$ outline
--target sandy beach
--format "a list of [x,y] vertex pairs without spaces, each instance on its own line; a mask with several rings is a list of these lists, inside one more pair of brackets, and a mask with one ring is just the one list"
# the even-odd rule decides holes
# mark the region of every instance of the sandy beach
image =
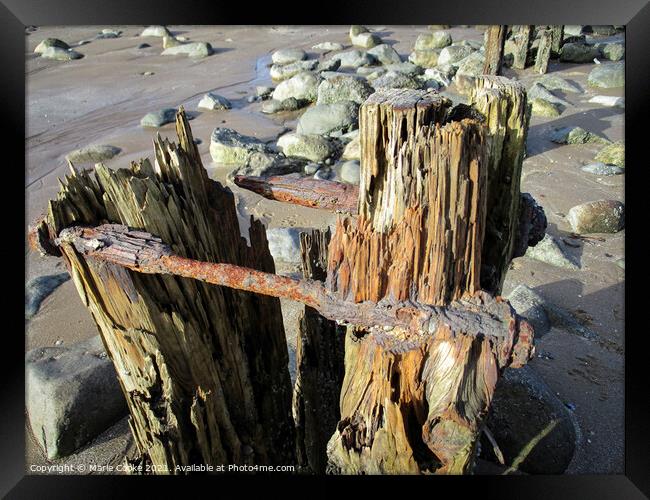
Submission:
[[[214,55],[196,60],[183,55],[162,56],[162,39],[139,37],[144,26],[94,26],[86,27],[40,27],[26,36],[26,157],[25,190],[27,222],[45,212],[48,200],[56,197],[60,179],[68,172],[65,155],[88,144],[110,144],[121,148],[120,154],[105,162],[111,168],[127,167],[131,161],[152,155],[154,134],[176,139],[173,123],[154,130],[140,127],[140,119],[149,112],[182,105],[193,118],[190,123],[205,167],[212,178],[228,185],[236,196],[243,226],[249,214],[261,220],[268,227],[323,228],[334,225],[336,214],[271,201],[231,184],[226,178],[232,167],[214,164],[209,152],[210,136],[215,127],[227,127],[271,144],[287,130],[294,130],[301,111],[261,114],[262,101],[248,102],[258,85],[275,85],[268,73],[272,52],[282,48],[303,48],[311,58],[324,58],[311,47],[327,40],[350,46],[349,26],[267,26],[245,27],[168,26],[175,35],[212,44]],[[503,290],[504,296],[523,283],[552,303],[560,306],[598,335],[598,340],[590,340],[555,326],[537,344],[537,356],[529,363],[573,412],[578,428],[576,451],[567,473],[580,474],[623,473],[624,440],[624,296],[625,270],[616,262],[624,256],[625,229],[613,234],[596,234],[566,248],[580,268],[564,269],[526,256],[514,259]],[[613,142],[624,139],[624,109],[587,102],[595,95],[623,96],[623,88],[607,89],[589,87],[587,77],[595,65],[551,61],[548,72],[579,84],[583,93],[553,92],[570,103],[558,118],[531,117],[522,177],[522,192],[529,192],[544,209],[548,222],[547,233],[561,240],[573,233],[566,216],[570,208],[581,203],[604,199],[624,201],[625,175],[599,176],[580,170],[604,147],[600,144],[559,145],[548,139],[554,128],[576,125]],[[44,300],[37,314],[26,322],[25,349],[73,343],[98,335],[96,327],[70,279]],[[427,31],[427,26],[368,26],[406,60],[418,35]],[[85,56],[81,59],[67,62],[43,59],[32,52],[39,42],[48,37],[60,38]],[[26,247],[27,279],[66,271],[59,258],[42,257]],[[120,461],[131,444],[124,420],[112,436],[105,436],[105,460]],[[295,342],[300,304],[282,300],[287,340],[291,349]],[[232,102],[232,110],[209,111],[196,108],[206,92],[215,92]],[[26,426],[27,463],[48,464]],[[483,32],[475,27],[448,29],[454,40],[483,40]],[[505,76],[517,78],[527,87],[540,77],[532,69],[518,70],[504,69]],[[94,39],[105,27],[123,31],[117,39]],[[277,262],[279,273],[297,275],[298,266]],[[141,42],[150,43],[150,48],[136,49]],[[444,92],[456,94],[453,82]],[[74,47],[84,39],[91,42]]]

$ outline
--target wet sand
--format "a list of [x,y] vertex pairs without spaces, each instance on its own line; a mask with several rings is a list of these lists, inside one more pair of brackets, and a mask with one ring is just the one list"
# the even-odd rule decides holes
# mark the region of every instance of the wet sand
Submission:
[[[27,163],[25,186],[27,220],[31,221],[46,209],[47,201],[58,193],[57,179],[67,173],[66,153],[89,144],[109,144],[121,147],[122,153],[105,163],[112,168],[127,166],[130,161],[152,155],[152,140],[156,133],[175,138],[173,123],[156,130],[140,128],[139,121],[148,112],[181,105],[195,117],[190,123],[195,137],[202,140],[198,150],[211,177],[225,183],[229,168],[213,164],[208,151],[210,135],[215,126],[225,126],[272,143],[287,128],[295,129],[296,114],[265,115],[260,112],[261,102],[247,103],[257,85],[273,85],[267,71],[271,53],[279,48],[298,47],[313,55],[312,46],[322,41],[338,41],[349,47],[348,26],[326,27],[233,27],[169,26],[173,33],[212,44],[216,54],[196,61],[184,56],[161,56],[162,38],[137,38],[143,27],[114,27],[123,31],[120,39],[93,39],[106,26],[40,28],[26,37],[26,145]],[[614,235],[596,235],[605,241],[589,240],[572,250],[582,266],[576,271],[561,269],[526,257],[516,258],[506,280],[504,295],[523,283],[580,318],[606,342],[595,343],[555,328],[537,343],[537,352],[551,353],[554,359],[535,358],[530,363],[564,402],[575,406],[575,417],[580,430],[576,453],[567,473],[621,473],[623,469],[623,415],[624,273],[614,262],[624,256],[624,230]],[[558,119],[532,117],[522,179],[522,191],[530,192],[544,208],[549,222],[549,234],[566,237],[571,230],[564,216],[575,204],[604,198],[624,201],[624,175],[600,178],[579,169],[591,161],[602,145],[556,145],[547,138],[552,128],[575,124],[614,141],[623,139],[624,110],[587,103],[593,95],[622,95],[623,90],[592,89],[586,85],[587,75],[594,65],[551,62],[549,72],[580,84],[584,94],[554,92],[571,103]],[[72,282],[68,280],[44,301],[38,314],[26,324],[26,350],[60,341],[69,344],[97,335],[96,327],[83,307]],[[335,216],[322,211],[273,202],[228,184],[236,195],[242,215],[253,214],[269,227],[326,227],[334,222]],[[380,26],[371,27],[406,59],[418,34],[427,31],[425,26]],[[86,57],[65,63],[34,56],[33,48],[45,37],[59,37]],[[42,258],[26,248],[27,278],[64,271],[58,258]],[[231,100],[234,109],[226,111],[197,111],[198,100],[211,90]],[[283,300],[283,312],[289,345],[295,345],[299,305]],[[482,32],[472,28],[451,28],[453,40],[466,39],[482,40]],[[47,463],[28,432],[28,463]],[[521,71],[506,70],[506,76],[515,77],[528,85],[538,77],[529,69]],[[298,269],[279,264],[278,271],[291,275]],[[151,48],[135,49],[142,42],[150,43]],[[78,41],[92,39],[88,44],[73,47]]]

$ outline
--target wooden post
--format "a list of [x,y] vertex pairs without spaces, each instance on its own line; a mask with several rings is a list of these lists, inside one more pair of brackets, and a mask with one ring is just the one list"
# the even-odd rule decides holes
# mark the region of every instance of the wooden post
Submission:
[[516,69],[525,69],[528,63],[530,46],[531,46],[534,32],[534,25],[521,25],[517,26],[513,26],[513,40],[515,48],[513,55],[513,62],[512,67]]
[[[297,459],[302,471],[322,474],[326,472],[327,460],[326,447],[340,417],[339,398],[344,372],[344,354],[345,328],[322,316],[313,308],[306,305],[300,319],[296,350],[296,366],[297,376],[294,388],[293,403],[293,412],[296,429]],[[304,278],[325,281],[327,270],[327,248],[331,235],[329,229],[324,232],[313,230],[309,233],[301,233],[302,274]]]
[[[517,240],[521,197],[520,188],[521,171],[525,152],[525,146],[530,116],[530,110],[525,89],[522,84],[503,77],[482,76],[477,78],[474,91],[470,97],[473,107],[484,115],[487,129],[488,166],[487,171],[488,183],[486,209],[486,229],[482,247],[481,268],[481,288],[495,295],[500,294],[505,276],[513,256]],[[537,238],[530,242],[533,247],[543,236],[543,231],[536,233]],[[527,243],[526,238],[519,238]]]
[[483,74],[494,75],[500,75],[503,61],[503,56],[505,39],[507,28],[505,25],[490,25],[486,31],[485,38],[485,62],[483,70]]
[[[130,424],[142,461],[156,473],[182,473],[193,465],[250,464],[295,464],[294,428],[291,416],[291,387],[288,369],[288,356],[279,299],[207,284],[197,280],[162,274],[141,274],[116,263],[88,256],[65,239],[59,248],[83,302],[95,320],[108,353],[114,363],[130,410]],[[269,272],[275,271],[262,223],[251,218],[249,233],[250,245],[241,237],[232,193],[207,177],[184,113],[181,109],[176,122],[179,146],[158,137],[155,141],[155,167],[147,160],[132,164],[130,169],[111,170],[101,165],[92,171],[75,172],[67,177],[56,200],[51,201],[45,225],[38,229],[39,238],[57,236],[64,228],[74,225],[93,225],[108,221],[147,231],[161,237],[180,257],[246,266]]]
[[551,53],[551,57],[555,58],[559,57],[559,55],[562,44],[564,33],[564,25],[552,25],[548,27],[550,28],[552,34]]
[[534,68],[537,73],[544,74],[547,72],[548,65],[552,50],[553,38],[553,32],[549,29],[541,29],[539,36],[539,45],[538,45]]
[[[479,120],[462,117],[476,115],[463,107],[450,113],[451,101],[431,92],[397,89],[376,92],[360,108],[361,172],[358,219],[340,218],[330,245],[327,284],[332,293],[355,303],[405,301],[442,306],[462,297],[476,297],[481,285],[481,268],[490,189],[489,171],[496,142],[488,137],[489,128]],[[342,473],[464,473],[471,470],[477,439],[501,369],[513,362],[509,352],[517,340],[512,338],[491,339],[468,336],[460,324],[450,328],[442,324],[433,330],[415,333],[401,328],[371,328],[349,327],[346,339],[345,376],[341,393],[341,418],[328,445],[330,471]],[[498,111],[503,135],[514,136],[507,118],[517,110],[504,98]],[[501,96],[509,91],[487,88],[486,93]],[[518,219],[518,202],[509,218]],[[518,152],[508,152],[501,156],[517,157]],[[518,186],[519,179],[511,179],[508,184]],[[493,82],[487,76],[479,81]]]

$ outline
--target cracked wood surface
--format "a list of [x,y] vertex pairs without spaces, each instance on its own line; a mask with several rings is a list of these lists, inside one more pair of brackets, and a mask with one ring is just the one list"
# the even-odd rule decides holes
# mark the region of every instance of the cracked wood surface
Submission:
[[[159,473],[178,473],[175,467],[196,464],[293,464],[295,456],[291,410],[291,385],[287,368],[288,356],[279,299],[210,285],[197,280],[168,275],[148,275],[132,271],[123,265],[134,261],[129,253],[144,234],[152,233],[163,239],[180,259],[187,258],[241,265],[273,273],[275,265],[268,249],[264,227],[259,221],[251,220],[249,247],[240,235],[232,192],[208,178],[194,145],[184,111],[179,112],[176,123],[179,146],[159,137],[155,141],[155,163],[143,160],[126,169],[111,170],[99,164],[93,171],[75,171],[64,179],[58,197],[50,202],[46,220],[36,228],[41,241],[63,232],[60,250],[83,302],[93,316],[124,391],[130,411],[130,425],[142,460],[155,465]],[[108,223],[123,224],[135,230],[112,262],[91,257],[66,240],[66,227]],[[151,245],[160,251],[160,240],[150,239]]]
[[[498,77],[479,77],[476,85],[481,91],[474,107],[455,105],[431,92],[399,90],[375,93],[362,105],[360,113],[361,173],[358,218],[340,217],[329,248],[327,287],[345,302],[411,300],[447,310],[455,302],[479,297],[488,303],[501,283],[493,278],[488,294],[482,290],[482,271],[485,266],[500,278],[503,263],[511,259],[515,225],[519,223],[519,165],[516,161],[523,153],[526,123],[525,90]],[[443,323],[416,336],[399,328],[385,329],[358,324],[350,326],[346,337],[345,376],[340,398],[341,418],[328,445],[329,471],[337,473],[423,473],[462,474],[472,470],[478,438],[500,373],[506,366],[522,366],[532,355],[532,330],[514,326],[513,335],[492,337],[457,335]],[[513,358],[504,355],[526,336],[531,348],[513,363]],[[496,234],[500,230],[496,249],[487,249],[487,233]],[[501,209],[497,216],[486,217],[490,209]]]

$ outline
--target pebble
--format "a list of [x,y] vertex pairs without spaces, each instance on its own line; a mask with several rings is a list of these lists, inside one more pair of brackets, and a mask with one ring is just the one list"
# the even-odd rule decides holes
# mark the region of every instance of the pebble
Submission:
[[152,127],[156,128],[175,121],[176,114],[177,110],[174,108],[166,108],[159,111],[149,113],[141,119],[140,124],[143,127]]
[[614,165],[608,165],[604,163],[600,162],[595,162],[582,167],[581,170],[592,174],[606,176],[610,176],[623,174],[626,170]]

